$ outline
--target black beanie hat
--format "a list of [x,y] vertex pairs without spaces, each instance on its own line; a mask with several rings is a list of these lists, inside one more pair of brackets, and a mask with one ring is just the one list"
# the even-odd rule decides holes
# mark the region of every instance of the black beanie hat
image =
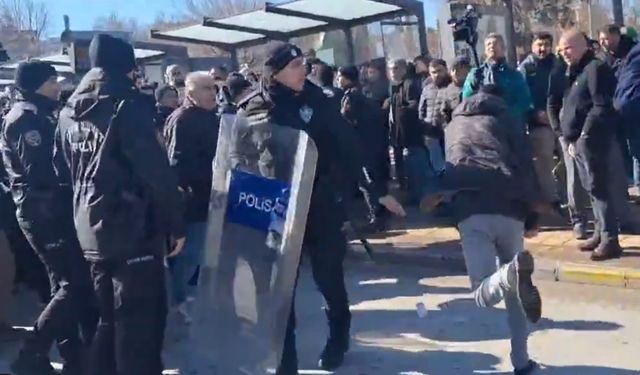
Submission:
[[297,58],[302,58],[304,53],[296,46],[290,43],[276,42],[268,50],[267,55],[267,59],[265,62],[265,76],[269,77],[279,72],[287,66],[292,61]]
[[50,78],[57,75],[55,68],[50,64],[40,61],[31,61],[19,64],[15,73],[15,84],[18,90],[25,92],[35,92]]
[[229,93],[234,100],[237,100],[238,96],[245,90],[252,87],[252,85],[247,79],[240,75],[231,74],[228,79],[226,84],[229,90]]
[[121,39],[105,34],[96,34],[91,42],[89,49],[89,54],[91,61],[93,67],[101,68],[110,73],[127,74],[136,68],[135,56],[133,47],[128,43]]
[[346,66],[348,67],[343,67],[339,68],[339,74],[344,77],[356,84],[359,82],[359,72],[357,67],[353,66]]

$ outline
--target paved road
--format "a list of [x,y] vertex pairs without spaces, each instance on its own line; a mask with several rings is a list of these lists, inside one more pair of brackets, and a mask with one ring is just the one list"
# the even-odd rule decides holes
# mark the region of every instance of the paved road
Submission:
[[[467,293],[468,282],[465,276],[446,274],[437,270],[398,265],[375,265],[350,262],[347,273],[354,320],[352,349],[345,366],[336,374],[353,375],[434,375],[510,374],[508,332],[503,305],[494,310],[480,310],[473,305]],[[529,344],[531,353],[547,367],[539,373],[545,375],[625,375],[640,374],[640,291],[540,281],[544,301],[544,320],[535,328]],[[326,328],[320,297],[309,276],[309,271],[306,267],[302,273],[298,296],[299,331],[298,342],[302,374],[322,374],[326,372],[315,370],[316,357],[324,343]],[[4,371],[3,365],[16,349],[5,347],[0,353],[0,374]],[[414,308],[419,301],[425,303],[429,310],[427,317],[420,319]],[[167,367],[176,366],[176,348],[169,348],[167,355]],[[23,320],[28,313],[22,311]]]

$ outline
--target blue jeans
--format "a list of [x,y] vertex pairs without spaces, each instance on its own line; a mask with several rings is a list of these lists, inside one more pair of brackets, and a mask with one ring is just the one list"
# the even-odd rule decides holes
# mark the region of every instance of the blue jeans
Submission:
[[436,138],[429,137],[425,137],[425,143],[429,151],[430,161],[431,167],[434,172],[437,173],[444,171],[445,167],[445,157],[443,148],[440,139]]
[[203,260],[207,227],[207,222],[190,223],[187,227],[186,238],[184,247],[181,253],[174,258],[169,260],[170,283],[172,294],[172,298],[173,304],[178,305],[185,302],[187,297],[195,293],[195,287],[188,284],[190,280]]
[[427,185],[428,178],[433,175],[433,171],[429,159],[428,149],[425,147],[411,147],[406,150],[407,152],[405,162],[406,173],[408,182],[408,188],[411,201],[419,202]]

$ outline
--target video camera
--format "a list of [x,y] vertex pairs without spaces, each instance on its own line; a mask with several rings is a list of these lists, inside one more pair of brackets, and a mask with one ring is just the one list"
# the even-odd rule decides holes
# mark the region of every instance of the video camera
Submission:
[[477,30],[479,19],[483,16],[478,12],[477,12],[473,5],[467,5],[466,10],[464,15],[458,18],[451,18],[447,23],[452,27],[453,31],[454,42],[466,42],[471,48],[473,53],[476,66],[480,65],[479,59],[476,48],[479,36]]

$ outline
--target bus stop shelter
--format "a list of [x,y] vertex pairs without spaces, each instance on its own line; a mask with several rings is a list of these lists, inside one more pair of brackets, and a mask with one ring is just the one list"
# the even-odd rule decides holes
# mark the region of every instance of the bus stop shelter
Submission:
[[287,41],[294,38],[325,32],[340,30],[344,32],[346,41],[349,61],[352,65],[356,62],[354,40],[352,31],[354,27],[404,16],[415,16],[417,21],[420,50],[423,54],[428,52],[424,10],[422,2],[415,0],[295,0],[279,4],[268,3],[262,8],[233,16],[217,19],[205,17],[202,23],[168,31],[151,31],[151,37],[155,39],[212,46],[228,52],[232,60],[237,63],[237,50],[262,45],[274,40]]

